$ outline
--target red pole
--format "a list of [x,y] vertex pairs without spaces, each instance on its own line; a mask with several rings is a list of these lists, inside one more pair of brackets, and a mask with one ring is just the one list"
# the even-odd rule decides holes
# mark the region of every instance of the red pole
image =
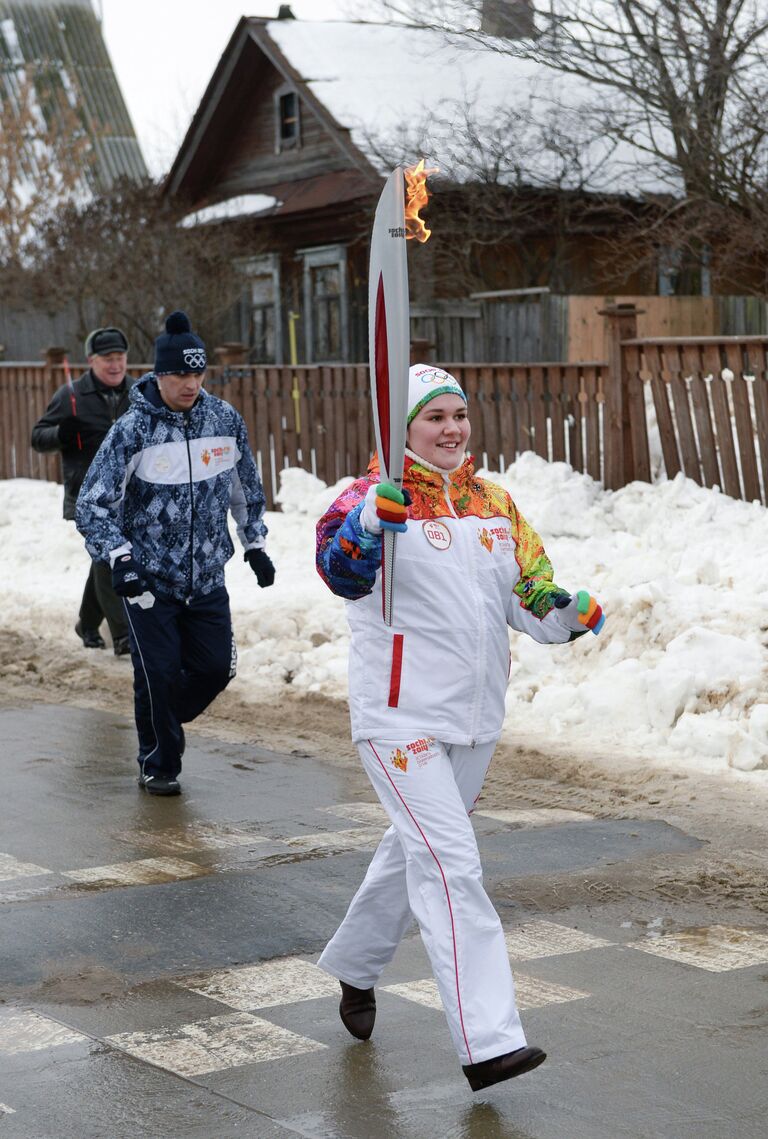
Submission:
[[[68,361],[67,355],[63,355],[63,365],[66,383],[69,389],[71,406],[73,417],[77,418],[77,411],[76,398],[72,379]],[[82,442],[79,430],[76,437],[77,441],[78,450],[83,451]]]

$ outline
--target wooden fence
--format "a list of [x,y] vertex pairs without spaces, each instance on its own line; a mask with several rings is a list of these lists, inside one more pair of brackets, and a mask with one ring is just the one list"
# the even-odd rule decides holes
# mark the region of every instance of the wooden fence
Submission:
[[565,362],[606,359],[610,330],[599,314],[608,307],[637,307],[637,335],[641,337],[688,337],[768,335],[768,312],[763,298],[744,296],[628,296],[564,295],[532,290],[529,294],[511,296],[500,294],[485,298],[411,304],[411,332],[413,339],[422,339],[433,345],[433,358],[441,360],[537,362],[544,359]]
[[[242,413],[262,472],[269,508],[275,505],[280,470],[288,466],[302,466],[330,484],[347,475],[357,475],[366,469],[373,446],[368,370],[364,364],[333,367],[214,367],[209,370],[206,387],[232,404]],[[598,479],[602,477],[602,413],[607,381],[605,364],[539,364],[501,365],[447,365],[466,390],[472,404],[472,448],[478,463],[502,471],[521,451],[532,450],[547,459],[565,461]],[[64,381],[61,367],[0,364],[0,477],[60,478],[58,456],[37,455],[29,445],[31,430],[55,389]]]
[[[651,480],[651,435],[657,429],[663,461],[669,478],[681,471],[703,486],[718,486],[730,496],[768,503],[768,336],[676,338],[637,338],[637,311],[630,306],[603,310],[609,359],[598,363],[446,364],[467,391],[472,411],[472,448],[478,464],[501,472],[523,451],[533,451],[549,461],[565,461],[615,490],[635,479]],[[206,382],[208,389],[232,403],[243,415],[261,469],[269,508],[277,503],[280,470],[290,466],[304,467],[329,484],[365,470],[373,447],[368,371],[364,364],[331,367],[212,367]],[[64,376],[61,367],[32,364],[0,364],[0,477],[60,478],[58,457],[37,455],[29,445],[31,429]]]
[[[671,478],[681,471],[702,486],[718,486],[729,496],[767,504],[768,472],[768,336],[747,337],[634,339],[623,340],[623,386],[628,406],[629,434],[625,438],[626,475],[647,481],[651,476],[649,448],[648,411],[653,406],[666,475]],[[644,385],[650,389],[650,399],[643,391]]]

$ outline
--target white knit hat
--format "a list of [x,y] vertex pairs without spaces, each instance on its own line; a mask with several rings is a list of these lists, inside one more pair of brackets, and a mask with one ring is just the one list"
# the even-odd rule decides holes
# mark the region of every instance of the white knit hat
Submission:
[[409,370],[408,425],[425,404],[438,395],[447,394],[458,396],[467,404],[467,398],[456,379],[449,373],[433,365],[421,364],[414,364]]

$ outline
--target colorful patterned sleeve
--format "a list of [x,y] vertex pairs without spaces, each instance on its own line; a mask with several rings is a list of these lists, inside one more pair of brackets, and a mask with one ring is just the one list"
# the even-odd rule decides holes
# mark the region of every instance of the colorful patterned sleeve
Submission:
[[316,565],[318,572],[333,593],[348,600],[356,600],[372,592],[375,583],[376,573],[381,563],[381,537],[368,533],[359,522],[370,480],[361,479],[350,485],[335,501],[317,525]]
[[555,598],[565,592],[553,582],[553,569],[544,549],[541,539],[510,500],[512,521],[517,543],[516,556],[520,570],[520,579],[514,589],[524,608],[537,618],[542,619],[552,610]]

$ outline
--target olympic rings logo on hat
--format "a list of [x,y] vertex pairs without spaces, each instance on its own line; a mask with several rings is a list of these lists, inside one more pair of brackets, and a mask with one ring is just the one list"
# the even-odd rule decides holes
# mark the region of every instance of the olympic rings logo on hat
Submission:
[[427,384],[441,384],[450,383],[458,385],[454,379],[447,372],[433,369],[417,375],[421,382]]
[[204,370],[207,365],[206,352],[198,347],[183,349],[184,362],[187,367],[193,370]]

